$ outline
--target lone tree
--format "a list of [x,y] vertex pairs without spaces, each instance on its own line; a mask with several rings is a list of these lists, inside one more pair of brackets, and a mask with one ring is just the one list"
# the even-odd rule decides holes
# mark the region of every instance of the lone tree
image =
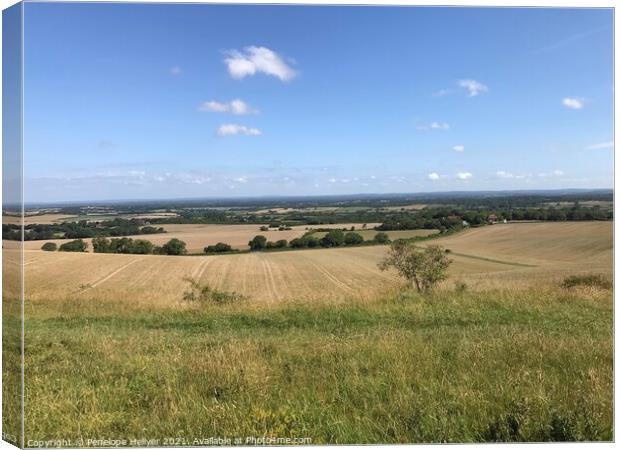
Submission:
[[421,248],[401,240],[393,242],[388,250],[388,254],[379,264],[379,269],[386,270],[393,266],[401,276],[416,287],[418,292],[426,292],[439,282],[447,278],[446,270],[452,262],[446,255],[445,250],[439,246],[432,246]]

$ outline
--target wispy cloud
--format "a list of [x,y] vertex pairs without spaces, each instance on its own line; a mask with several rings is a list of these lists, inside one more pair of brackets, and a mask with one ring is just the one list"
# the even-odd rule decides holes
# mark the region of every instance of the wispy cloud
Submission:
[[438,122],[434,121],[429,124],[426,124],[420,125],[416,127],[417,129],[422,131],[433,130],[446,130],[450,128],[449,124],[444,122]]
[[609,141],[607,142],[603,142],[589,145],[584,148],[587,150],[596,150],[601,149],[614,148],[614,141]]
[[562,99],[562,104],[568,108],[573,109],[582,109],[584,105],[584,100],[581,98],[571,97],[567,97]]
[[484,92],[488,92],[488,87],[485,85],[475,80],[471,79],[466,79],[462,80],[459,80],[458,85],[463,88],[465,88],[468,92],[468,97],[474,97]]
[[525,179],[531,177],[531,174],[516,174],[502,170],[500,170],[496,172],[496,176],[499,178],[504,179]]
[[464,145],[455,145],[453,148],[454,151],[459,152],[464,152],[465,148]]
[[250,107],[247,103],[239,99],[235,99],[230,102],[225,103],[221,103],[216,101],[210,101],[201,103],[198,108],[198,111],[205,112],[220,112],[231,113],[235,115],[239,115],[254,114],[258,113],[259,111]]
[[456,177],[461,180],[467,180],[473,177],[472,173],[468,172],[460,172],[456,174]]
[[244,125],[234,124],[223,124],[217,129],[217,134],[224,137],[227,136],[241,135],[254,136],[261,135],[262,133],[259,129],[255,128],[248,127]]
[[252,76],[259,72],[268,75],[273,76],[283,81],[291,81],[298,73],[292,68],[275,52],[265,47],[249,46],[243,49],[243,51],[231,50],[225,52],[226,56],[224,61],[228,68],[229,74],[236,79],[242,79],[248,76]]
[[543,53],[561,48],[594,34],[605,30],[607,28],[599,28],[588,30],[571,35],[557,41],[549,45],[542,47],[538,49],[532,53],[537,54]]

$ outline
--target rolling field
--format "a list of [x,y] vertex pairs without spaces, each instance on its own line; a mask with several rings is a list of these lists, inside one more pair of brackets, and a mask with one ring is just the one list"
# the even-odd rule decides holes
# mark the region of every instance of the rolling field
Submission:
[[[289,230],[280,231],[274,228],[269,231],[260,231],[260,225],[253,224],[247,225],[188,224],[166,224],[157,226],[162,226],[167,233],[129,236],[129,238],[150,240],[155,245],[161,246],[173,238],[177,238],[186,242],[188,253],[202,253],[205,246],[223,242],[229,244],[234,248],[247,249],[249,241],[256,235],[264,235],[269,241],[276,241],[282,239],[290,240],[303,235],[306,231],[307,226],[296,226]],[[27,250],[39,250],[44,242],[53,242],[59,245],[65,242],[71,241],[71,239],[56,239],[47,241],[26,241],[23,246]],[[326,225],[319,226],[325,228],[339,228],[355,226],[357,228],[361,228],[363,224],[355,223],[348,224]],[[366,226],[370,227],[377,225],[373,223]],[[91,239],[85,239],[89,244]],[[90,252],[93,246],[89,245]]]
[[[558,284],[564,275],[587,272],[611,273],[611,223],[497,224],[434,240],[452,250],[451,278],[434,293],[425,295],[399,291],[402,284],[393,273],[378,272],[377,264],[387,248],[382,246],[213,256],[157,256],[61,253],[26,250],[26,303],[25,307],[26,439],[77,438],[126,438],[181,439],[177,445],[201,445],[194,439],[206,436],[257,436],[310,438],[314,444],[437,442],[608,440],[613,438],[613,299],[611,289],[561,289]],[[202,304],[181,299],[188,275],[219,288],[241,292],[250,298],[231,304]],[[19,365],[19,348],[6,336],[4,377],[11,378],[10,367]],[[5,278],[14,267],[15,251],[5,244]],[[5,321],[19,325],[15,312],[5,308]],[[18,415],[17,404],[7,403],[4,413]],[[4,384],[4,396],[15,395],[15,386]],[[467,282],[466,290],[454,290],[457,280]]]
[[[367,300],[402,287],[402,282],[391,272],[379,272],[377,265],[387,249],[382,246],[208,256],[176,256],[88,254],[26,250],[25,264],[28,283],[26,287],[30,299],[55,298],[111,299],[122,301],[131,292],[131,304],[164,306],[183,305],[181,297],[185,284],[184,277],[190,277],[222,290],[239,292],[255,302],[267,304],[294,301],[340,301],[348,299]],[[612,257],[612,224],[608,222],[584,222],[580,223],[528,223],[488,226],[467,231],[424,243],[442,245],[451,250],[452,264],[448,286],[457,281],[465,281],[473,287],[497,287],[507,283],[516,288],[529,287],[537,283],[558,280],[567,273],[593,271],[610,274]]]

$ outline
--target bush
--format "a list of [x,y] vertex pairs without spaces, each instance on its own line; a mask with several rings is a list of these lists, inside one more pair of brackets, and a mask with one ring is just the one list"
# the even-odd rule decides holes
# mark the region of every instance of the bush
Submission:
[[319,241],[323,247],[336,247],[344,245],[345,238],[344,234],[342,230],[331,230]]
[[277,248],[283,248],[287,247],[288,243],[288,241],[284,239],[282,239],[275,242],[276,249]]
[[167,255],[182,255],[187,253],[186,247],[186,243],[174,237],[161,247],[161,253]]
[[319,239],[315,237],[311,236],[308,236],[306,239],[306,244],[308,248],[315,248],[320,246],[321,244]]
[[87,252],[88,244],[81,239],[77,239],[69,242],[64,243],[59,247],[58,251],[73,252]]
[[41,250],[46,251],[56,251],[57,249],[57,244],[52,242],[48,242],[42,245]]
[[386,244],[390,242],[390,239],[387,233],[381,232],[380,232],[376,234],[374,238],[374,242],[378,244]]
[[570,276],[565,278],[562,283],[562,287],[568,289],[578,286],[594,287],[604,289],[612,289],[612,282],[606,278],[601,275],[595,274],[589,274],[587,275],[576,275]]
[[351,232],[346,233],[344,237],[344,243],[347,245],[357,245],[361,244],[364,241],[363,237],[359,234],[351,231]]
[[228,292],[215,289],[206,284],[201,284],[193,278],[186,278],[184,279],[189,285],[188,290],[184,292],[183,299],[187,301],[196,301],[204,303],[210,303],[221,304],[237,302],[246,299],[246,297],[236,292]]
[[249,247],[253,251],[261,250],[267,247],[266,246],[267,241],[266,237],[261,235],[257,235],[248,243]]
[[204,252],[207,253],[220,253],[229,252],[233,251],[232,247],[228,244],[220,242],[216,243],[218,244],[208,246],[204,248]]

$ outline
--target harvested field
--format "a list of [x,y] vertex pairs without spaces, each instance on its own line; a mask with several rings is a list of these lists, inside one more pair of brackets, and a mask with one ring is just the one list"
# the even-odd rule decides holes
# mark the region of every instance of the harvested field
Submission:
[[[29,282],[26,287],[30,300],[67,297],[119,301],[157,306],[183,305],[181,298],[185,283],[182,278],[189,276],[223,290],[240,292],[258,303],[275,304],[285,301],[333,301],[370,299],[397,290],[403,283],[393,274],[379,271],[377,265],[387,248],[383,246],[274,252],[211,256],[175,256],[84,254],[35,251],[26,251],[26,276]],[[448,285],[463,280],[473,287],[510,287],[518,288],[553,282],[568,274],[594,271],[610,274],[612,255],[612,222],[582,222],[578,223],[534,223],[487,226],[431,241],[425,244],[440,244],[451,250],[452,265]]]

